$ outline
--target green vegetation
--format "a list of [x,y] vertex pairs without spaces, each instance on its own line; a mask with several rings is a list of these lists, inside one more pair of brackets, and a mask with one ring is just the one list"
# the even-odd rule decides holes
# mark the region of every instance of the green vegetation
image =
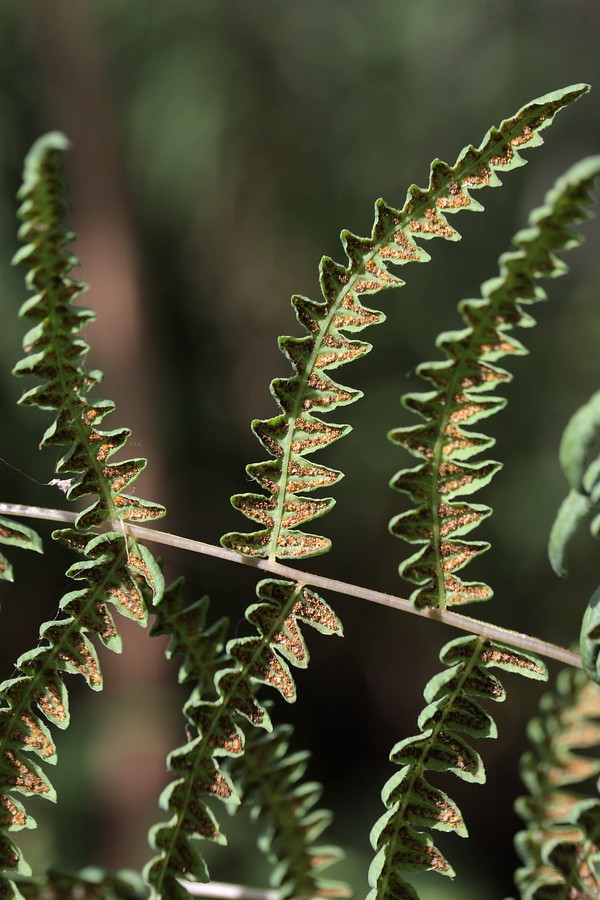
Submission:
[[[364,357],[372,347],[353,336],[386,318],[370,304],[381,291],[389,304],[403,296],[399,268],[428,261],[442,244],[460,239],[448,216],[465,210],[483,212],[478,193],[520,167],[560,111],[588,92],[584,84],[539,97],[487,133],[478,147],[467,145],[453,166],[434,160],[427,188],[409,187],[404,205],[397,209],[379,199],[370,237],[341,232],[346,265],[324,256],[319,267],[321,298],[292,297],[292,305],[303,334],[278,339],[292,374],[270,382],[278,413],[251,425],[268,459],[247,465],[247,473],[262,492],[235,493],[231,504],[259,527],[259,531],[226,533],[217,547],[148,528],[165,508],[136,495],[134,484],[147,465],[144,458],[121,459],[130,430],[103,424],[115,404],[95,396],[103,373],[87,365],[87,330],[96,315],[78,302],[85,286],[75,279],[63,158],[69,142],[57,131],[38,139],[26,158],[19,210],[21,247],[13,261],[25,267],[29,296],[19,314],[29,327],[14,374],[34,378],[19,403],[53,413],[39,448],[61,448],[50,483],[75,505],[70,512],[3,503],[0,542],[41,552],[42,538],[11,515],[63,520],[51,536],[69,557],[66,575],[77,585],[61,595],[34,648],[21,654],[2,686],[0,775],[2,875],[0,897],[186,897],[209,878],[211,845],[227,841],[223,813],[248,806],[261,826],[259,844],[271,866],[271,883],[282,897],[347,897],[342,851],[320,839],[332,816],[316,807],[322,788],[304,777],[309,755],[296,749],[290,726],[280,723],[283,703],[294,702],[298,691],[290,667],[308,667],[308,625],[322,634],[342,636],[342,624],[321,589],[389,606],[469,633],[441,647],[442,671],[427,680],[417,736],[400,738],[389,755],[397,768],[382,788],[383,806],[371,831],[370,900],[431,897],[420,875],[429,872],[460,878],[460,868],[448,862],[444,831],[467,837],[467,821],[442,776],[448,772],[477,785],[486,781],[483,761],[470,739],[497,736],[497,723],[482,702],[505,700],[506,692],[495,671],[546,680],[545,657],[568,665],[529,728],[534,748],[523,760],[522,773],[529,796],[517,802],[525,827],[516,840],[523,863],[515,878],[522,898],[597,897],[600,806],[591,781],[600,771],[600,730],[598,592],[594,593],[583,618],[580,647],[574,650],[546,641],[544,598],[531,597],[537,633],[525,635],[457,613],[455,607],[492,598],[492,589],[483,581],[463,581],[456,573],[489,549],[489,542],[464,537],[492,513],[468,495],[488,486],[502,464],[471,458],[491,448],[496,439],[471,429],[507,406],[495,392],[512,378],[497,362],[527,352],[512,330],[536,325],[526,307],[547,298],[540,281],[566,274],[563,254],[581,244],[580,225],[589,217],[600,156],[587,157],[566,170],[499,259],[499,274],[482,284],[480,298],[460,302],[461,329],[441,332],[436,343],[444,357],[416,368],[428,390],[404,394],[403,405],[423,422],[393,428],[390,441],[416,457],[418,465],[400,470],[390,485],[410,499],[410,506],[391,519],[390,531],[418,549],[399,564],[400,576],[417,586],[408,600],[289,566],[289,562],[329,552],[332,540],[303,527],[332,510],[335,500],[321,495],[339,482],[343,473],[313,458],[317,450],[335,461],[335,444],[352,430],[329,417],[362,397],[361,391],[335,381],[330,371]],[[102,689],[104,650],[128,653],[117,614],[170,639],[165,654],[179,662],[185,740],[166,757],[170,780],[159,798],[165,818],[149,830],[150,856],[142,872],[51,869],[33,876],[18,837],[36,826],[29,807],[39,798],[58,799],[47,767],[61,756],[56,735],[70,724],[71,674],[79,674],[94,691]],[[598,394],[576,413],[565,433],[559,457],[570,488],[551,533],[550,558],[555,569],[564,574],[566,550],[582,520],[590,517],[593,537],[599,537],[600,466],[597,456]],[[233,560],[261,570],[254,600],[236,626],[188,591],[180,577],[165,586],[164,565],[146,546],[152,541],[218,557],[225,583]],[[344,674],[334,673],[322,682],[319,703],[335,726],[338,697],[354,699]],[[197,495],[187,499],[205,509],[216,462],[209,459]],[[371,491],[369,480],[355,479],[350,498]],[[13,580],[11,561],[2,556],[2,576]],[[354,519],[354,529],[367,541],[367,524]],[[339,747],[359,769],[355,749]],[[118,743],[114,748],[114,772],[122,765]],[[112,338],[119,341],[122,323],[117,315]],[[212,434],[208,430],[201,451],[210,450]],[[418,667],[407,688],[413,697]],[[255,843],[250,833],[243,852]]]

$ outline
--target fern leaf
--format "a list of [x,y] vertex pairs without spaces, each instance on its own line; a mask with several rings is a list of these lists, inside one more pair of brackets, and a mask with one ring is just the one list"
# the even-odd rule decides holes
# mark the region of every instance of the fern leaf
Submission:
[[253,803],[253,817],[264,825],[259,844],[275,867],[271,879],[272,886],[276,888],[281,899],[306,897],[343,898],[351,895],[346,885],[321,879],[322,870],[340,860],[343,855],[337,847],[314,845],[315,841],[328,826],[332,817],[328,811],[312,809],[322,793],[320,784],[299,781],[304,774],[309,756],[307,751],[289,754],[289,740],[292,726],[281,726],[268,733],[253,732],[243,726],[246,733],[245,756],[232,760],[231,773],[242,794],[242,801]]
[[461,812],[448,795],[429,783],[427,772],[451,772],[466,781],[480,783],[486,780],[481,756],[470,746],[470,737],[496,737],[496,727],[492,717],[481,707],[480,699],[503,701],[506,695],[501,682],[488,671],[493,667],[539,680],[547,678],[545,667],[536,659],[499,644],[470,636],[451,641],[441,650],[440,659],[447,668],[429,681],[424,693],[428,704],[419,717],[420,735],[400,741],[393,749],[389,758],[402,768],[384,786],[382,798],[388,809],[371,830],[371,842],[376,853],[369,872],[370,900],[393,900],[418,897],[413,888],[401,878],[401,873],[415,873],[430,870],[452,877],[454,872],[450,864],[435,846],[432,837],[420,829],[451,831],[465,837],[467,833]]
[[[523,898],[542,900],[546,897],[559,898],[591,898],[598,895],[599,886],[593,865],[598,849],[598,828],[600,822],[597,798],[590,797],[590,782],[600,774],[600,760],[589,752],[600,747],[600,688],[580,670],[562,670],[558,677],[555,691],[544,696],[540,704],[540,715],[531,721],[527,732],[534,749],[524,755],[521,762],[521,776],[530,794],[517,800],[516,809],[528,828],[518,834],[515,843],[524,866],[516,872],[515,880]],[[596,890],[590,892],[591,878]],[[594,835],[595,849],[589,842]]]
[[[69,725],[69,705],[64,673],[80,674],[94,691],[102,688],[102,678],[95,648],[89,637],[94,635],[111,650],[120,650],[120,639],[107,604],[111,605],[124,615],[144,623],[147,616],[142,583],[155,595],[159,596],[161,576],[146,549],[139,546],[139,563],[130,554],[123,538],[115,534],[96,535],[88,542],[79,533],[74,533],[78,541],[84,543],[86,560],[70,568],[70,577],[87,582],[87,587],[67,594],[61,602],[61,615],[40,627],[40,646],[21,655],[16,664],[17,676],[0,684],[0,803],[2,828],[11,832],[36,826],[13,795],[38,796],[54,801],[55,793],[42,767],[32,761],[32,755],[47,765],[56,763],[56,748],[50,732],[40,716],[61,730]],[[28,868],[21,860],[12,842],[4,842],[8,855],[3,856],[3,870],[14,869],[16,873],[29,874]]]
[[[594,450],[598,451],[600,428],[600,390],[573,415],[566,427],[562,437],[559,455],[562,468],[569,485],[569,493],[561,505],[550,535],[548,551],[551,564],[556,573],[563,576],[567,575],[566,556],[566,546],[580,524],[600,501],[600,453],[596,452],[596,457],[592,458]],[[600,514],[592,523],[592,532],[596,537],[600,536]]]
[[546,299],[538,279],[564,274],[566,267],[556,254],[576,246],[582,240],[569,227],[589,217],[590,193],[600,169],[600,157],[592,157],[572,167],[547,195],[544,206],[531,214],[528,228],[518,232],[513,241],[516,249],[501,256],[499,276],[482,284],[482,299],[464,301],[458,306],[467,327],[460,331],[443,333],[436,342],[448,360],[422,364],[416,372],[434,387],[433,391],[407,394],[403,404],[425,420],[424,424],[396,429],[390,433],[391,440],[422,461],[417,467],[399,471],[390,486],[410,497],[415,507],[391,519],[390,529],[397,537],[421,547],[400,566],[400,575],[419,586],[410,597],[416,607],[443,607],[488,599],[492,592],[486,584],[461,581],[456,572],[489,547],[488,543],[461,539],[492,511],[484,505],[459,502],[454,499],[484,487],[501,466],[495,461],[469,463],[470,457],[494,445],[494,439],[468,429],[506,406],[504,398],[481,396],[511,379],[511,375],[496,364],[501,357],[526,353],[525,348],[509,332],[516,326],[527,327],[536,323],[521,307]]
[[[69,723],[68,693],[63,674],[80,674],[94,691],[103,687],[93,636],[114,651],[120,651],[120,638],[109,607],[144,625],[147,620],[147,600],[157,602],[163,590],[162,573],[148,550],[123,534],[123,521],[153,519],[163,514],[165,508],[123,493],[145,467],[145,459],[114,462],[112,456],[123,447],[129,435],[128,429],[99,430],[103,418],[115,408],[110,401],[90,399],[89,392],[102,376],[82,365],[89,346],[76,334],[94,318],[92,311],[73,305],[85,287],[68,276],[77,261],[65,248],[73,236],[64,226],[66,184],[62,175],[62,153],[68,144],[64,136],[52,132],[35,143],[26,160],[19,213],[22,224],[18,234],[24,243],[14,260],[27,265],[26,285],[36,293],[21,308],[20,315],[33,325],[23,341],[27,355],[15,368],[15,374],[36,376],[42,383],[24,392],[20,403],[53,411],[56,417],[42,438],[41,446],[62,446],[68,448],[54,469],[60,482],[69,484],[66,496],[71,500],[91,496],[92,503],[78,515],[75,529],[58,530],[52,536],[83,557],[68,570],[68,576],[86,585],[63,596],[56,619],[41,625],[39,646],[18,658],[16,676],[0,685],[0,802],[3,812],[2,826],[12,832],[35,824],[13,798],[14,793],[54,799],[54,790],[42,767],[31,760],[32,755],[49,764],[56,761],[54,741],[39,715],[61,729]],[[0,891],[11,897],[17,890],[8,873],[27,874],[28,868],[10,839],[2,838],[2,867],[8,877],[0,877]],[[99,535],[89,529],[106,524],[119,530]]]
[[580,651],[582,663],[585,671],[594,681],[600,683],[600,586],[593,594],[589,601],[583,616],[580,637]]
[[533,886],[524,896],[525,900],[539,900],[563,898],[567,900],[595,900],[600,894],[600,875],[598,868],[600,861],[600,803],[596,798],[579,803],[573,814],[574,827],[581,833],[577,840],[557,839],[546,842],[542,854],[544,863],[558,874],[559,881],[545,873],[541,882]]
[[384,315],[363,305],[363,298],[404,283],[388,267],[429,260],[429,255],[415,241],[438,237],[458,241],[459,235],[446,218],[447,213],[483,208],[470,194],[481,187],[499,185],[498,171],[510,171],[526,162],[519,153],[542,142],[539,132],[551,122],[557,112],[589,89],[578,84],[531,102],[497,129],[491,129],[478,149],[468,145],[452,167],[436,159],[432,164],[428,188],[410,187],[403,210],[393,209],[382,200],[377,201],[371,238],[362,238],[345,231],[340,235],[349,263],[345,266],[323,257],[320,266],[321,301],[296,296],[291,299],[297,319],[306,331],[305,337],[281,337],[279,346],[294,370],[292,377],[274,379],[270,389],[282,413],[268,420],[254,420],[252,427],[259,441],[274,459],[249,465],[246,471],[268,494],[236,494],[231,502],[250,519],[263,525],[261,530],[250,533],[229,533],[222,538],[223,545],[246,555],[270,558],[307,557],[327,551],[331,542],[325,537],[300,531],[298,527],[330,510],[333,499],[313,500],[304,493],[331,486],[343,476],[336,470],[307,462],[306,457],[347,434],[349,426],[326,423],[317,415],[356,401],[362,393],[335,382],[326,373],[366,354],[371,348],[369,344],[349,339],[344,333],[352,334],[384,320]]
[[179,684],[192,680],[195,682],[195,690],[201,697],[206,697],[213,688],[215,675],[222,667],[224,657],[220,655],[225,645],[226,635],[229,623],[226,618],[220,619],[210,627],[206,625],[209,599],[205,596],[190,604],[186,604],[183,589],[185,579],[179,578],[166,590],[160,604],[155,608],[156,618],[150,632],[150,636],[167,635],[171,638],[166,654],[168,659],[182,655],[183,660],[178,673]]
[[[41,537],[32,529],[19,523],[14,522],[3,517],[0,517],[0,544],[10,545],[43,553]],[[0,554],[0,580],[13,581],[13,571],[12,566],[3,554]]]
[[[564,431],[559,452],[561,466],[569,485],[569,492],[561,504],[551,531],[548,547],[549,560],[557,575],[567,576],[566,554],[568,544],[582,522],[591,516],[590,531],[595,538],[600,537],[600,457],[599,447],[600,423],[600,390],[573,415]],[[583,616],[580,637],[580,651],[584,669],[593,680],[600,682],[600,587],[592,594]]]
[[26,285],[36,293],[21,307],[20,316],[33,325],[23,341],[28,355],[16,365],[14,374],[40,377],[43,383],[23,393],[20,403],[57,411],[57,417],[45,432],[40,446],[65,445],[70,448],[57,465],[56,474],[74,476],[66,495],[70,500],[95,494],[95,502],[78,516],[77,527],[84,528],[125,519],[143,521],[163,515],[164,508],[122,493],[138,476],[147,463],[142,458],[109,463],[114,454],[124,446],[130,433],[127,429],[100,431],[98,427],[115,406],[108,400],[91,401],[88,392],[102,377],[100,372],[84,368],[81,363],[89,348],[83,339],[73,337],[96,317],[92,311],[73,304],[86,287],[67,276],[78,260],[64,248],[73,238],[62,222],[68,208],[64,196],[66,187],[62,174],[62,152],[69,145],[63,135],[53,132],[39,139],[29,153],[25,165],[23,186],[19,192],[21,225],[19,236],[24,245],[13,261],[28,266]]
[[185,607],[180,582],[167,592],[156,609],[158,621],[152,633],[173,633],[173,638],[168,653],[181,653],[184,657],[179,680],[195,679],[196,684],[184,708],[189,732],[198,734],[169,755],[168,764],[176,777],[161,795],[160,805],[171,814],[169,821],[152,827],[149,840],[157,855],[144,869],[146,879],[159,896],[176,898],[188,896],[177,879],[208,880],[208,871],[193,839],[200,838],[220,843],[226,842],[217,821],[204,800],[214,797],[230,803],[239,803],[235,785],[219,764],[222,757],[241,757],[245,746],[245,723],[268,730],[272,727],[267,709],[255,697],[260,684],[268,684],[277,689],[289,703],[295,698],[295,686],[287,661],[302,668],[308,664],[308,653],[299,625],[304,622],[325,633],[341,633],[341,625],[327,604],[305,586],[268,578],[257,585],[258,603],[250,606],[246,614],[248,621],[256,627],[257,636],[231,639],[222,654],[226,624],[223,620],[210,628],[205,628],[207,600]]
[[76,873],[50,868],[44,878],[15,879],[21,892],[20,896],[28,900],[80,900],[84,897],[88,900],[143,900],[147,895],[143,882],[138,874],[127,870],[111,873],[95,867],[88,867]]

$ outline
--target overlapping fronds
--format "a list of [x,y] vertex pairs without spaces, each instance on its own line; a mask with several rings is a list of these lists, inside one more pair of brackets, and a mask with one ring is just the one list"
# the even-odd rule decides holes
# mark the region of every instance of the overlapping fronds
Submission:
[[232,803],[239,802],[235,786],[220,764],[220,757],[238,757],[245,751],[244,723],[272,730],[268,712],[255,695],[260,684],[271,684],[289,703],[295,699],[295,686],[288,663],[302,668],[308,664],[309,655],[301,630],[301,622],[309,624],[324,633],[341,634],[341,625],[329,606],[306,586],[289,581],[266,579],[257,584],[258,601],[247,609],[246,618],[256,629],[257,635],[229,640],[222,655],[226,623],[222,621],[205,630],[207,600],[185,607],[180,586],[167,593],[157,608],[157,623],[153,633],[173,633],[169,654],[181,653],[184,657],[179,680],[193,679],[197,682],[183,711],[188,721],[188,742],[170,754],[167,765],[177,778],[162,793],[160,804],[172,817],[165,823],[154,826],[150,834],[151,845],[158,855],[146,866],[145,877],[159,896],[173,898],[188,897],[177,879],[208,880],[208,873],[194,838],[225,842],[217,821],[204,799],[212,797]]
[[271,881],[280,898],[343,898],[351,895],[347,886],[321,877],[322,870],[344,857],[339,848],[329,845],[318,845],[314,843],[328,826],[332,817],[330,811],[313,809],[323,792],[319,783],[302,781],[310,755],[307,751],[289,753],[289,744],[292,727],[285,725],[276,728],[270,733],[251,731],[244,726],[247,735],[245,755],[232,763],[231,772],[244,802],[253,804],[253,817],[263,826],[258,845],[274,866]]
[[467,146],[453,167],[436,159],[432,164],[428,188],[410,187],[402,210],[395,210],[380,199],[376,204],[376,215],[370,239],[358,237],[344,230],[340,237],[349,262],[343,266],[326,257],[320,263],[321,300],[315,301],[299,296],[292,297],[296,317],[307,333],[305,337],[281,337],[280,348],[295,370],[291,377],[274,379],[270,388],[282,412],[274,418],[253,421],[254,433],[273,459],[247,466],[247,472],[268,494],[245,493],[233,496],[232,503],[250,519],[261,524],[263,529],[248,534],[230,533],[221,538],[224,545],[246,555],[272,559],[311,556],[328,550],[331,542],[325,537],[298,531],[299,526],[326,513],[335,502],[331,499],[314,499],[304,494],[333,485],[341,478],[341,472],[306,461],[306,456],[347,434],[350,426],[327,423],[316,415],[356,401],[362,393],[335,382],[325,373],[367,353],[371,345],[348,339],[343,333],[354,333],[385,319],[382,313],[363,306],[362,299],[404,282],[390,271],[390,266],[429,260],[428,254],[417,244],[416,239],[442,238],[456,241],[460,236],[445,217],[449,213],[483,208],[470,194],[474,189],[501,184],[496,173],[525,164],[520,151],[542,144],[539,132],[551,122],[556,112],[588,90],[586,85],[576,85],[532,101],[511,118],[489,131],[479,148]]
[[[167,819],[150,830],[154,855],[143,872],[152,897],[173,900],[190,896],[183,880],[209,880],[198,841],[226,842],[211,802],[216,798],[232,808],[248,799],[265,829],[259,842],[274,865],[272,880],[282,898],[345,898],[345,886],[322,879],[323,870],[340,856],[338,849],[317,844],[330,813],[315,809],[321,787],[302,783],[308,754],[290,752],[288,727],[273,730],[261,686],[273,686],[288,703],[297,697],[292,667],[304,668],[310,661],[302,624],[339,636],[342,626],[330,607],[291,570],[286,580],[264,579],[245,615],[252,632],[228,640],[226,619],[207,625],[207,598],[187,605],[179,581],[166,593],[160,567],[126,526],[160,517],[164,508],[127,492],[147,464],[143,458],[116,460],[130,438],[128,429],[101,429],[114,404],[91,396],[102,374],[85,366],[88,346],[80,335],[95,314],[76,304],[86,287],[69,276],[77,261],[66,249],[73,236],[62,222],[67,209],[61,158],[67,139],[53,132],[35,144],[26,162],[20,209],[22,249],[14,259],[28,266],[27,283],[33,294],[20,310],[30,329],[24,340],[26,356],[13,371],[39,379],[20,401],[54,414],[39,447],[63,448],[52,478],[70,501],[89,500],[74,524],[52,535],[79,556],[66,574],[78,584],[60,600],[57,615],[41,626],[38,646],[20,656],[12,676],[0,685],[0,898],[139,897],[145,889],[137,877],[87,870],[73,874],[53,872],[34,880],[13,838],[15,832],[35,826],[22,798],[56,798],[45,768],[57,760],[51,725],[64,729],[70,720],[66,673],[81,675],[94,691],[103,687],[96,645],[118,652],[122,646],[113,611],[145,625],[152,609],[157,617],[152,633],[171,635],[167,656],[180,655],[179,681],[191,684],[185,708],[185,742],[167,757],[173,779],[159,799]],[[247,556],[285,559],[312,556],[330,548],[329,539],[300,529],[328,511],[334,500],[312,497],[343,477],[337,470],[309,462],[310,455],[345,435],[350,427],[323,421],[329,411],[356,401],[361,392],[333,381],[330,371],[364,355],[372,348],[353,336],[385,316],[363,304],[372,294],[404,284],[391,267],[430,259],[419,239],[459,240],[446,214],[482,208],[472,194],[477,188],[500,185],[498,174],[525,164],[521,152],[542,143],[540,134],[560,109],[577,99],[588,87],[578,84],[534,101],[487,134],[478,149],[468,145],[452,167],[435,159],[427,188],[411,187],[401,210],[379,201],[370,238],[342,232],[346,266],[324,257],[320,266],[321,299],[291,298],[303,337],[281,337],[279,345],[294,372],[270,384],[280,414],[252,426],[269,459],[246,469],[265,492],[235,495],[231,502],[262,530],[224,535],[222,544]],[[405,398],[426,424],[393,432],[392,438],[419,458],[419,467],[399,473],[393,485],[410,496],[417,508],[394,518],[393,531],[420,549],[400,569],[419,586],[412,599],[418,607],[445,607],[491,596],[486,584],[464,584],[455,573],[488,545],[461,539],[490,512],[485,506],[456,501],[489,481],[499,464],[467,461],[494,441],[468,428],[505,405],[501,398],[484,394],[511,377],[496,364],[504,356],[526,352],[510,329],[534,323],[521,307],[545,298],[537,279],[562,274],[566,267],[556,255],[580,242],[569,226],[587,217],[588,196],[600,166],[598,156],[569,170],[515,241],[516,249],[500,258],[500,276],[483,285],[482,299],[461,303],[465,329],[441,335],[438,344],[448,358],[419,368],[434,389]],[[436,830],[467,834],[457,803],[431,781],[433,773],[452,773],[469,782],[484,782],[484,766],[470,738],[496,736],[496,725],[481,701],[505,699],[504,687],[491,668],[545,679],[545,667],[533,657],[495,641],[469,636],[448,643],[440,654],[445,669],[428,683],[417,735],[398,742],[390,755],[399,768],[383,789],[386,811],[372,830],[371,900],[417,898],[404,875],[429,870],[454,875],[430,834]],[[578,722],[549,717],[538,738],[557,745],[546,770],[539,760],[524,769],[535,789],[527,810],[531,827],[521,843],[528,855],[523,882],[527,898],[596,896],[600,804],[570,792],[571,782],[600,773],[600,764],[578,752],[600,742],[598,708],[582,712],[591,682],[572,682]],[[578,494],[558,525],[558,557],[578,520],[600,497],[600,463],[588,460],[600,413],[594,399],[567,454],[570,485]],[[600,670],[600,592],[587,610],[587,667]],[[41,549],[33,531],[0,519],[0,542]],[[0,556],[0,578],[10,578],[9,564]],[[600,516],[591,525],[600,533]]]
[[[3,831],[15,831],[36,826],[14,794],[55,799],[54,789],[43,769],[32,757],[49,764],[56,763],[56,747],[45,721],[63,730],[69,723],[68,691],[64,680],[64,673],[80,674],[94,691],[102,689],[102,677],[95,648],[91,638],[95,636],[110,649],[120,651],[120,638],[109,609],[110,604],[122,614],[143,624],[147,616],[143,587],[159,597],[162,578],[149,553],[140,545],[132,555],[123,537],[113,533],[89,537],[73,531],[63,535],[72,546],[80,548],[86,559],[71,567],[68,574],[73,578],[87,582],[87,587],[66,594],[61,600],[59,615],[40,627],[40,643],[36,648],[21,655],[17,661],[15,675],[0,685],[2,703],[0,709],[0,823]],[[29,870],[14,843],[3,833],[0,838],[0,864],[3,869],[26,875]],[[0,888],[8,891],[7,896],[12,896],[10,883],[0,877]]]
[[496,726],[492,717],[480,704],[480,700],[503,701],[506,695],[502,684],[488,669],[495,668],[537,679],[546,679],[545,666],[535,658],[496,643],[470,636],[451,641],[441,650],[440,658],[446,669],[432,678],[424,692],[427,705],[418,719],[419,735],[402,740],[392,750],[390,760],[402,767],[384,786],[382,797],[388,809],[371,830],[371,841],[376,854],[369,872],[370,900],[417,900],[417,893],[401,876],[430,870],[453,877],[454,871],[424,828],[452,832],[465,837],[467,830],[460,810],[447,794],[430,783],[428,772],[452,772],[465,781],[482,783],[486,780],[483,763],[478,753],[470,746],[470,737],[496,737]]
[[598,840],[600,836],[600,809],[595,788],[595,779],[600,773],[600,688],[581,671],[565,670],[559,674],[555,691],[544,696],[540,705],[540,715],[531,721],[528,732],[533,748],[522,757],[521,774],[530,795],[519,798],[516,804],[517,811],[528,827],[516,836],[516,846],[524,865],[516,874],[516,883],[526,900],[595,898],[600,895],[600,880],[592,864],[598,853]]
[[[21,547],[19,548],[32,550],[39,553],[43,552],[41,539],[37,533],[29,527],[12,521],[0,516],[0,544]],[[13,581],[13,569],[11,564],[3,554],[0,554],[0,580]]]
[[[83,366],[87,344],[75,335],[94,317],[91,311],[72,305],[84,287],[67,276],[77,260],[64,249],[73,236],[62,223],[66,205],[61,153],[67,145],[64,136],[53,132],[36,143],[26,159],[19,216],[23,223],[18,234],[25,244],[14,260],[28,265],[27,286],[36,293],[21,307],[21,317],[35,324],[23,340],[27,356],[15,367],[15,374],[37,376],[43,382],[24,393],[20,402],[57,413],[39,446],[67,446],[67,451],[56,465],[56,479],[70,500],[92,495],[92,503],[77,518],[76,527],[55,532],[53,536],[84,557],[66,573],[86,586],[64,595],[55,618],[41,626],[38,647],[19,656],[14,676],[0,685],[0,803],[1,808],[0,865],[7,877],[0,877],[0,896],[20,896],[10,874],[27,874],[28,868],[12,840],[4,833],[36,825],[13,794],[54,799],[54,791],[44,771],[32,757],[51,764],[56,760],[55,744],[42,718],[62,729],[69,723],[68,696],[64,673],[79,673],[94,691],[103,687],[93,636],[109,648],[119,652],[121,643],[109,606],[144,625],[147,619],[146,595],[156,602],[164,587],[161,573],[148,550],[124,535],[121,523],[129,519],[141,521],[162,516],[164,508],[122,493],[145,467],[145,459],[111,462],[111,456],[125,445],[129,430],[99,431],[98,426],[114,405],[106,400],[92,400],[87,394],[102,375]],[[88,529],[106,523],[119,530],[98,535]]]
[[456,572],[489,547],[488,543],[460,539],[491,512],[487,506],[454,500],[484,487],[501,466],[493,460],[469,464],[468,459],[496,443],[491,437],[470,430],[470,426],[504,408],[506,400],[488,393],[511,379],[510,374],[496,364],[501,357],[526,353],[524,346],[509,333],[515,326],[530,327],[536,321],[522,309],[522,304],[533,304],[547,297],[537,282],[542,277],[555,277],[566,272],[565,264],[556,254],[578,245],[582,239],[569,227],[589,217],[590,193],[600,169],[600,157],[592,157],[573,166],[547,195],[544,206],[530,214],[529,227],[517,233],[513,241],[516,249],[500,256],[500,276],[483,283],[481,300],[463,300],[458,307],[467,327],[461,331],[442,333],[436,343],[449,359],[420,365],[416,372],[435,388],[429,392],[407,394],[403,404],[426,420],[424,424],[392,430],[389,438],[422,461],[417,467],[401,470],[390,485],[409,496],[415,506],[391,520],[391,532],[409,543],[420,545],[419,550],[400,565],[400,574],[419,586],[410,597],[417,607],[444,607],[488,599],[492,593],[487,584],[461,581]]

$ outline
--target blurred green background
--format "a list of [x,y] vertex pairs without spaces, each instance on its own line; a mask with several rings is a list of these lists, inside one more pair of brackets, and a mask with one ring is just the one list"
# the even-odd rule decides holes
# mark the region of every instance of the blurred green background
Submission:
[[[67,160],[81,277],[92,285],[86,299],[100,314],[86,334],[93,347],[88,361],[106,372],[102,395],[118,402],[110,427],[132,427],[131,453],[151,460],[137,493],[168,506],[165,529],[215,543],[223,532],[247,527],[227,498],[250,488],[243,466],[265,456],[248,428],[251,419],[275,414],[268,382],[289,371],[277,348],[277,334],[301,333],[288,302],[292,292],[318,297],[317,263],[323,253],[344,262],[338,239],[340,228],[370,234],[374,199],[401,206],[410,183],[427,184],[429,163],[437,156],[452,164],[465,143],[479,144],[487,130],[540,94],[583,80],[596,87],[544,132],[546,147],[526,154],[528,166],[505,176],[505,188],[478,194],[487,213],[452,219],[464,238],[460,244],[431,244],[432,263],[402,270],[407,287],[377,299],[389,321],[365,335],[375,350],[340,379],[364,391],[366,399],[333,418],[351,423],[355,431],[322,459],[347,473],[335,492],[337,507],[320,525],[335,542],[332,554],[305,564],[307,569],[406,596],[396,568],[410,550],[387,533],[387,521],[405,505],[386,483],[410,459],[386,440],[387,430],[410,421],[398,402],[402,392],[419,388],[414,366],[438,355],[433,343],[439,331],[460,326],[455,305],[497,272],[496,259],[563,169],[600,148],[600,6],[596,0],[472,0],[404,2],[400,0],[255,0],[177,0],[128,4],[107,0],[6,0],[0,6],[0,330],[2,425],[0,456],[43,484],[52,477],[54,458],[35,449],[49,420],[14,405],[23,388],[9,374],[21,354],[23,328],[14,314],[26,296],[21,273],[9,267],[17,245],[14,212],[23,158],[33,140],[48,129],[63,129],[74,143]],[[545,559],[547,533],[564,489],[556,458],[559,436],[571,412],[598,387],[600,233],[597,221],[585,224],[586,244],[568,257],[571,274],[547,286],[551,302],[535,311],[541,327],[520,335],[532,354],[511,364],[508,410],[488,423],[506,467],[480,498],[496,511],[477,535],[494,546],[465,576],[487,580],[497,592],[494,602],[468,612],[566,645],[577,637],[579,616],[598,579],[597,548],[585,533],[572,556],[569,582],[556,581]],[[299,698],[294,708],[279,708],[280,720],[296,723],[296,749],[313,748],[310,777],[325,783],[323,803],[337,814],[326,839],[346,847],[348,862],[335,873],[364,895],[370,854],[368,831],[381,812],[380,788],[393,771],[387,756],[395,741],[414,733],[424,685],[436,671],[438,650],[456,631],[343,597],[329,597],[346,626],[344,641],[308,636],[314,660],[297,678]],[[73,682],[73,726],[59,738],[59,808],[31,804],[42,829],[27,840],[32,862],[141,867],[148,855],[145,830],[160,817],[155,798],[165,782],[164,754],[184,738],[173,666],[162,662],[162,643],[128,627],[124,657],[102,655],[107,690],[94,696]],[[432,875],[422,883],[424,900],[496,900],[513,892],[515,799],[522,790],[516,764],[526,746],[525,725],[539,701],[540,687],[512,681],[506,706],[496,710],[501,739],[479,747],[490,777],[485,787],[445,784],[460,804],[473,837],[438,841],[460,876],[456,885]],[[19,555],[15,584],[2,586],[2,677],[9,677],[17,655],[35,644],[39,621],[54,618],[70,560],[47,540],[46,567]],[[229,614],[234,632],[243,633],[243,610],[253,598],[255,576],[250,570],[178,552],[164,552],[167,577],[185,572],[191,597],[210,593],[214,615]],[[231,848],[208,848],[213,878],[257,885],[268,883],[246,820],[225,822]],[[64,506],[64,497],[0,465],[0,499],[51,506]]]

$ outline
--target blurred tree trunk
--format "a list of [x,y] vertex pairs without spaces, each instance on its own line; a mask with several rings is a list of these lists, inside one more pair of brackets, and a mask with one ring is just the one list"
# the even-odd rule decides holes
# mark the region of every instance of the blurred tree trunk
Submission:
[[[74,250],[82,262],[75,275],[92,286],[84,300],[98,312],[98,321],[89,329],[90,363],[106,373],[106,387],[101,393],[117,401],[117,411],[107,428],[125,425],[132,428],[131,455],[150,458],[149,470],[140,479],[139,495],[164,502],[167,497],[160,463],[161,449],[157,440],[152,387],[151,343],[142,306],[138,257],[129,208],[113,106],[102,51],[88,5],[77,0],[32,0],[26,9],[39,63],[40,94],[47,128],[63,130],[74,144],[66,162],[74,211],[70,220],[78,236]],[[118,628],[123,632],[125,658],[102,653],[102,661],[108,695],[103,714],[104,733],[93,735],[94,745],[91,764],[95,771],[95,817],[102,829],[95,842],[99,849],[99,863],[109,868],[141,866],[148,854],[145,826],[158,818],[157,797],[165,781],[165,758],[169,736],[162,725],[166,699],[160,687],[166,670],[162,642],[153,641],[149,648],[147,635],[136,625],[121,618]]]

